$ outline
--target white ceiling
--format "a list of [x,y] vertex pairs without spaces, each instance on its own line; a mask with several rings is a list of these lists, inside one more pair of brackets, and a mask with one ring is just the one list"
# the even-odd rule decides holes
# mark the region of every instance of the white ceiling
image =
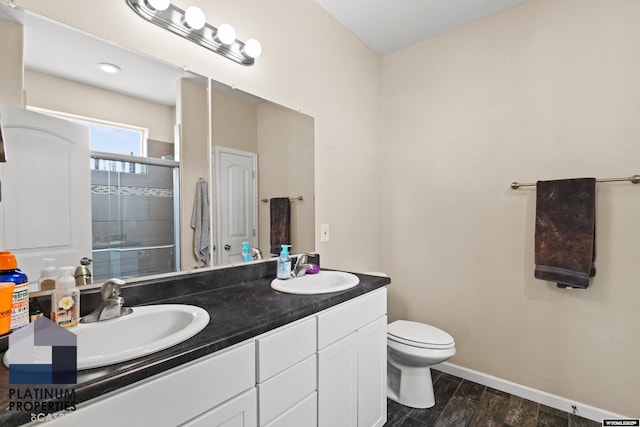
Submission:
[[323,8],[351,31],[371,49],[384,56],[419,42],[465,25],[522,3],[527,0],[314,0]]

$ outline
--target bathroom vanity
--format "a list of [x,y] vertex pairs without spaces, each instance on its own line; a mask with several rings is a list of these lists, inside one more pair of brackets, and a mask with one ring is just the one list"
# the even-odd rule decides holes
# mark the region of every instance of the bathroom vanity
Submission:
[[[123,288],[125,301],[153,303],[192,304],[206,309],[211,317],[209,325],[199,334],[176,346],[148,356],[120,364],[78,372],[78,383],[75,387],[77,409],[44,425],[110,425],[121,420],[131,425],[240,426],[382,426],[386,421],[386,286],[390,283],[389,278],[359,275],[360,284],[347,291],[316,295],[294,295],[276,292],[268,286],[275,272],[275,263],[271,261],[183,275],[169,280],[158,280]],[[19,425],[30,421],[29,413],[6,410],[0,416],[1,425]],[[2,367],[0,379],[8,389],[7,368]],[[9,407],[7,396],[1,396],[3,407]],[[157,295],[154,300],[147,299],[150,294]]]

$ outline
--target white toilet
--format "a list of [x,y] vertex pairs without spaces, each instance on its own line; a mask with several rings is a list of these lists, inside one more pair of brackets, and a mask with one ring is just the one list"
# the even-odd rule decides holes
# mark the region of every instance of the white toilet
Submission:
[[387,394],[388,398],[408,407],[419,408],[429,408],[435,405],[435,401],[430,366],[446,361],[456,353],[454,340],[451,335],[433,326],[413,321],[397,320],[387,325]]

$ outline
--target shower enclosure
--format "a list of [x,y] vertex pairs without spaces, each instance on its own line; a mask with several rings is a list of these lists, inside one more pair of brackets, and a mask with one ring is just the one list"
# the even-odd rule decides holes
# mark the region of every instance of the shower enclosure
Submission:
[[175,161],[115,154],[93,152],[91,156],[92,243],[93,281],[99,282],[112,278],[129,278],[171,272],[180,270],[180,258],[178,217],[179,199],[178,191],[179,163]]

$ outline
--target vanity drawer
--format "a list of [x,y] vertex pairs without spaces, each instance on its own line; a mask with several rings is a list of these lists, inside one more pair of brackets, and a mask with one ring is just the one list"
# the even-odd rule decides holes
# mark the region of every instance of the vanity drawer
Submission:
[[302,401],[268,424],[263,427],[290,427],[313,426],[317,426],[317,393],[314,392]]
[[316,373],[317,369],[316,357],[315,354],[298,364],[274,377],[264,383],[258,385],[258,403],[259,422],[262,427],[281,414],[288,410],[316,390]]
[[315,353],[316,347],[316,320],[314,316],[303,320],[292,325],[288,325],[278,329],[274,332],[256,340],[258,356],[257,377],[257,382],[261,383],[301,361]]
[[334,342],[368,324],[381,316],[386,314],[387,308],[387,292],[386,288],[381,288],[350,301],[341,304],[318,315],[318,350],[322,349]]

